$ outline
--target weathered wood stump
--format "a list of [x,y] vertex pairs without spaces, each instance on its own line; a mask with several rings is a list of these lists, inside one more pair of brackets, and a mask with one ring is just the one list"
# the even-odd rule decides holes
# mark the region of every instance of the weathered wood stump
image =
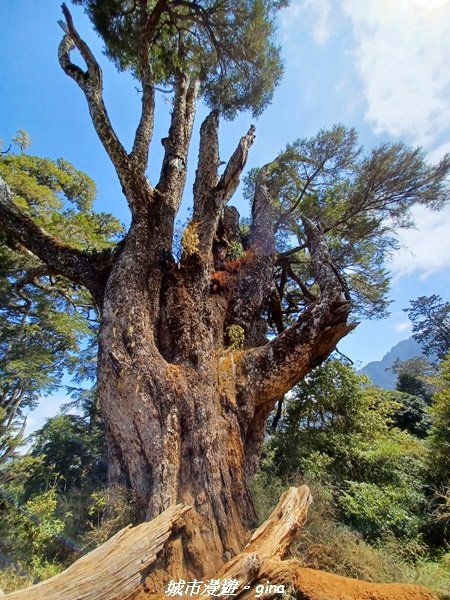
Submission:
[[[206,575],[203,581],[218,580],[239,580],[239,587],[232,595],[220,594],[221,598],[238,598],[244,600],[260,597],[267,600],[276,596],[275,586],[289,586],[300,600],[436,600],[436,596],[424,587],[401,584],[379,584],[365,582],[302,567],[298,560],[283,560],[306,520],[308,508],[312,499],[307,485],[297,488],[292,487],[282,495],[277,506],[267,521],[254,532],[243,550],[216,571]],[[77,561],[61,574],[30,588],[7,595],[4,600],[130,600],[162,600],[168,597],[166,593],[167,579],[158,567],[158,560],[164,552],[168,552],[174,537],[179,540],[179,534],[184,524],[184,514],[188,520],[190,507],[183,505],[178,505],[169,508],[155,519],[133,528],[129,527],[122,530],[101,546]],[[184,598],[206,598],[202,588],[198,594],[186,593]],[[178,575],[183,580],[183,572]]]
[[128,526],[120,531],[103,544],[78,560],[62,573],[29,588],[11,593],[5,596],[8,600],[126,600],[132,597],[141,586],[144,573],[151,566],[181,522],[182,516],[191,508],[181,504],[169,508],[152,521],[143,523],[135,527]]

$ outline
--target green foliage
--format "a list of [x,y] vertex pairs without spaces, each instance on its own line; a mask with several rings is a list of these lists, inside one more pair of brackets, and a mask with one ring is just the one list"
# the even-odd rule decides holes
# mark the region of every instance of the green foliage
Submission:
[[144,79],[142,51],[150,64],[152,81],[154,85],[172,85],[180,72],[200,80],[201,92],[207,104],[229,118],[233,118],[237,111],[251,109],[254,115],[260,114],[270,101],[274,90],[280,79],[282,71],[279,48],[275,43],[275,13],[287,3],[283,0],[212,0],[179,2],[174,0],[169,0],[162,5],[154,0],[142,3],[133,3],[126,0],[72,0],[84,7],[96,30],[104,41],[106,54],[120,70],[130,69],[138,79]]
[[227,257],[232,260],[240,259],[241,258],[245,256],[245,251],[241,243],[237,241],[232,241],[229,245],[227,252]]
[[397,536],[412,537],[418,534],[422,523],[418,510],[424,502],[423,495],[405,486],[391,485],[380,486],[376,484],[365,482],[350,482],[339,499],[339,503],[348,521],[368,539],[377,539],[386,532],[390,532]]
[[422,357],[417,357],[404,361],[396,361],[391,369],[397,374],[396,390],[393,394],[393,399],[399,404],[392,416],[395,425],[417,437],[424,438],[428,433],[430,426],[430,419],[428,411],[434,390],[429,377],[435,373],[435,367],[427,360]]
[[450,302],[445,301],[439,296],[434,294],[428,297],[423,295],[416,300],[410,302],[410,308],[404,309],[413,325],[413,337],[420,345],[426,356],[430,358],[434,357],[442,361],[450,350]]
[[[0,551],[11,565],[3,576],[8,579],[8,586],[19,585],[24,577],[40,580],[51,576],[79,557],[82,547],[94,544],[106,532],[115,532],[131,514],[132,503],[128,502],[128,508],[125,512],[124,494],[113,490],[105,491],[106,479],[106,465],[102,457],[104,453],[104,432],[93,407],[85,408],[84,415],[59,415],[50,419],[33,437],[29,454],[14,457],[2,466],[1,474],[3,485],[0,489],[0,508],[4,516],[0,526]],[[108,494],[109,502],[99,515],[97,496]]]
[[237,350],[243,347],[245,336],[245,330],[239,325],[234,324],[227,327],[226,331],[226,335],[228,339],[228,348],[232,350]]
[[[448,195],[448,183],[446,178],[450,169],[450,159],[447,155],[437,166],[428,165],[422,150],[409,148],[401,144],[382,144],[367,153],[359,146],[356,131],[338,124],[329,130],[321,130],[315,137],[300,139],[288,145],[272,164],[268,177],[268,185],[273,201],[279,255],[277,281],[288,323],[296,320],[307,304],[313,300],[304,290],[308,290],[314,295],[314,281],[302,219],[305,215],[320,224],[326,236],[335,263],[342,271],[349,285],[355,313],[368,317],[383,317],[388,307],[389,274],[384,266],[388,254],[397,247],[396,232],[399,227],[412,227],[410,208],[418,204],[439,210]],[[249,200],[253,198],[258,170],[254,169],[247,177],[245,195]]]
[[123,486],[115,485],[110,487],[93,492],[90,503],[88,512],[90,520],[91,528],[85,537],[89,544],[96,546],[103,543],[122,528],[136,521],[136,500],[131,491]]
[[308,375],[304,382],[294,388],[293,395],[288,400],[281,426],[269,442],[269,449],[272,459],[268,471],[285,480],[301,477],[307,480],[322,481],[334,490],[336,507],[341,513],[341,518],[370,539],[375,539],[389,532],[406,537],[416,535],[423,524],[421,513],[426,502],[422,483],[426,467],[426,449],[419,440],[405,432],[393,427],[393,418],[399,407],[395,394],[368,386],[368,380],[356,374],[353,369],[335,360],[331,360]]
[[[60,386],[63,374],[67,371],[78,381],[91,378],[92,370],[88,370],[95,347],[94,337],[96,332],[95,313],[92,300],[84,289],[54,274],[36,258],[8,239],[8,232],[3,232],[0,237],[0,462],[8,458],[20,442],[20,432],[24,419],[24,411],[35,405],[39,396],[53,392]],[[30,156],[8,154],[0,157],[0,174],[14,191],[14,201],[47,231],[63,242],[80,249],[101,252],[112,248],[123,227],[113,215],[92,212],[92,204],[96,194],[93,180],[63,159],[55,161]]]
[[432,480],[438,485],[450,487],[450,354],[441,364],[439,374],[435,381],[439,389],[433,397],[433,403],[430,411],[432,424],[429,440],[430,454],[430,469]]
[[[392,416],[393,422],[399,429],[407,431],[413,435],[422,438],[426,436],[430,427],[430,419],[428,413],[428,404],[419,396],[401,391],[392,393],[392,398],[397,402],[398,406]],[[420,393],[424,393],[424,385],[420,382],[410,376],[405,374],[404,376],[399,376],[398,384],[398,388],[402,387],[416,391]]]
[[59,544],[58,539],[64,528],[64,521],[57,517],[57,497],[55,488],[51,488],[46,491],[29,499],[25,504],[19,505],[11,496],[3,511],[1,545],[1,552],[7,556],[14,556],[14,561],[19,570],[27,572],[35,579],[41,579],[51,576],[62,569],[62,565],[57,563]]
[[0,463],[5,462],[10,457],[15,455],[16,450],[23,445],[23,434],[26,423],[15,418],[16,416],[14,411],[10,411],[5,407],[0,407]]
[[[327,472],[340,479],[349,478],[358,468],[357,461],[367,442],[371,442],[388,432],[387,417],[392,411],[393,406],[387,395],[381,390],[376,391],[362,387],[368,385],[368,379],[364,376],[359,376],[350,368],[338,361],[334,360],[313,371],[304,381],[294,388],[292,395],[288,400],[280,430],[274,436],[271,443],[275,449],[274,460],[278,474],[283,477],[290,473],[309,471],[311,464],[321,463]],[[355,449],[360,450],[355,457]]]
[[122,232],[122,227],[119,221],[110,214],[93,212],[92,207],[96,192],[95,184],[91,178],[63,159],[53,160],[30,156],[9,154],[0,158],[0,174],[14,192],[14,200],[20,208],[26,212],[40,225],[60,240],[82,250],[99,251],[112,247]]
[[9,565],[0,570],[0,589],[7,594],[17,590],[29,587],[33,584],[33,578],[31,574],[16,565]]
[[[81,416],[68,414],[56,416],[48,420],[46,424],[34,434],[34,441],[31,456],[41,458],[45,472],[57,474],[57,487],[64,492],[74,488],[91,489],[106,484],[106,462],[104,456],[104,432],[103,427],[99,421],[94,419],[87,419]],[[49,482],[47,477],[34,478],[33,486],[34,490],[41,488],[45,489]]]

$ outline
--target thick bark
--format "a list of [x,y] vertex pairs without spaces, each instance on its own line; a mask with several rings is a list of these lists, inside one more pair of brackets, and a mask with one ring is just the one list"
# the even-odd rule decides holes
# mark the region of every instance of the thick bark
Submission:
[[[102,411],[107,425],[111,464],[110,478],[123,478],[136,492],[143,516],[153,518],[172,503],[183,502],[194,507],[192,526],[185,534],[183,555],[171,557],[177,564],[167,564],[165,569],[180,572],[180,559],[185,572],[200,576],[208,567],[221,565],[227,551],[234,555],[241,548],[248,528],[252,525],[253,514],[249,494],[243,472],[244,462],[240,415],[220,375],[220,356],[216,351],[217,341],[209,322],[215,307],[209,297],[209,280],[196,281],[195,272],[165,269],[164,277],[154,268],[150,280],[145,268],[139,274],[131,242],[125,248],[113,271],[106,289],[101,321],[99,365],[99,389]],[[151,293],[153,285],[159,278],[164,296],[164,306],[160,311]],[[158,345],[164,350],[165,358],[159,353]],[[132,228],[133,238],[140,233]]]
[[[255,517],[247,484],[256,467],[268,413],[279,395],[330,353],[339,338],[348,331],[345,321],[349,306],[337,303],[337,308],[330,306],[321,320],[314,318],[286,333],[294,338],[284,345],[292,357],[280,359],[283,337],[254,350],[231,350],[223,345],[228,303],[227,293],[212,293],[210,276],[200,267],[195,254],[178,266],[161,260],[164,247],[164,222],[156,220],[152,209],[151,228],[146,218],[134,220],[122,252],[113,268],[106,287],[101,317],[99,363],[100,407],[107,426],[111,480],[124,480],[136,493],[143,517],[153,518],[172,504],[180,502],[194,506],[193,514],[184,535],[182,548],[167,556],[166,571],[174,574],[182,572],[197,577],[218,568],[225,558],[239,553]],[[148,255],[161,257],[149,265]],[[152,228],[158,229],[157,245]],[[325,275],[318,273],[326,289]],[[270,381],[265,388],[260,378]]]

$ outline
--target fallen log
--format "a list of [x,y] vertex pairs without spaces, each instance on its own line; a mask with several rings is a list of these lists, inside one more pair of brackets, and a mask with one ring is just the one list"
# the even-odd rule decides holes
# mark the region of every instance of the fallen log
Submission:
[[[222,598],[245,600],[256,598],[267,600],[279,595],[281,586],[292,591],[299,600],[438,600],[434,594],[421,586],[401,584],[378,584],[348,578],[302,567],[301,562],[295,559],[283,560],[306,520],[308,508],[312,499],[307,485],[299,488],[291,488],[282,495],[277,506],[267,521],[254,532],[242,552],[231,559],[218,572],[205,575],[204,581],[236,581],[240,585],[230,593],[213,594]],[[155,519],[133,528],[129,527],[122,530],[101,546],[77,561],[61,574],[30,588],[5,595],[5,600],[164,600],[169,596],[205,599],[204,588],[195,593],[166,594],[167,576],[159,570],[157,560],[163,550],[170,551],[170,543],[178,535],[184,523],[182,517],[191,508],[181,504],[169,508]]]
[[182,524],[182,517],[191,507],[180,504],[169,508],[152,521],[143,523],[135,527],[128,526],[120,531],[103,544],[78,560],[62,573],[29,588],[5,595],[5,600],[127,600],[135,595],[142,583],[143,574],[155,561],[171,537]]
[[[437,596],[429,590],[421,586],[406,584],[375,583],[349,578],[326,572],[302,567],[301,563],[297,560],[275,561],[264,561],[259,570],[258,578],[254,583],[251,590],[239,596],[239,600],[247,600],[255,598],[256,586],[265,587],[269,584],[283,584],[286,590],[291,590],[299,600],[438,600]],[[259,597],[265,600],[273,598],[276,594],[267,593]]]

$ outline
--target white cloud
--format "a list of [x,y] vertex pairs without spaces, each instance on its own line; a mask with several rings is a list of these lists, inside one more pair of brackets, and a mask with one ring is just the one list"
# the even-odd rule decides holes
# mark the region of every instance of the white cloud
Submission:
[[402,248],[392,256],[388,266],[397,280],[401,277],[419,273],[422,280],[434,273],[450,268],[450,205],[447,205],[441,212],[434,212],[422,207],[415,207],[412,212],[416,223],[416,229],[399,230],[398,238]]
[[450,141],[447,142],[442,144],[435,148],[432,152],[428,153],[428,158],[430,162],[434,164],[440,161],[446,153],[450,153]]
[[332,8],[332,0],[302,0],[292,3],[285,9],[281,12],[281,20],[282,32],[286,40],[289,39],[295,35],[298,30],[298,24],[300,19],[306,19],[311,26],[314,40],[317,44],[322,45],[326,43],[331,36],[332,32],[331,18]]
[[394,330],[397,332],[401,333],[406,331],[411,330],[411,325],[410,321],[406,321],[404,322],[398,323],[394,325]]
[[366,118],[377,133],[385,132],[393,136],[432,150],[445,132],[450,133],[450,103],[448,99],[450,88],[450,0],[435,0],[427,5],[426,0],[343,0],[342,5],[352,24],[356,43],[354,54],[367,105]]
[[32,410],[27,412],[27,423],[25,431],[25,435],[29,435],[44,425],[47,419],[56,415],[63,404],[67,403],[72,399],[67,396],[61,395],[56,395],[54,396],[49,396],[44,398],[40,398],[37,406]]

